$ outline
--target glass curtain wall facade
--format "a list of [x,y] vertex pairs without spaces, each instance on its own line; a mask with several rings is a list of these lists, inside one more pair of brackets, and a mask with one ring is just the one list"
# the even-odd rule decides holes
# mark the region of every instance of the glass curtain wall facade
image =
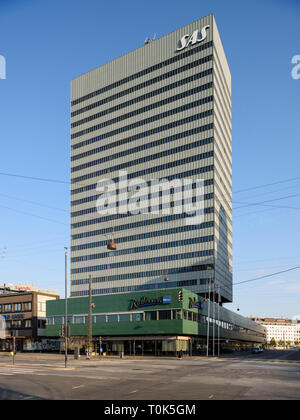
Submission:
[[[231,76],[214,17],[209,15],[156,40],[147,42],[144,46],[99,67],[73,80],[71,86],[71,298],[88,295],[89,274],[92,276],[92,293],[96,295],[176,287],[183,287],[204,296],[209,290],[223,302],[232,302],[232,245],[231,96]],[[201,221],[192,223],[188,214],[180,210],[182,202],[179,192],[186,179],[191,180],[187,202],[192,204],[202,200]],[[116,201],[107,199],[106,212],[98,213],[97,206],[104,190],[97,183],[106,179],[116,184]],[[151,191],[149,187],[151,180],[157,182],[164,179],[170,183]],[[113,231],[117,251],[108,251],[106,245]],[[139,190],[129,191],[138,178],[140,182]],[[171,203],[167,205],[163,198],[170,192]],[[202,183],[201,191],[196,188],[199,178]],[[130,211],[123,211],[127,204]]]

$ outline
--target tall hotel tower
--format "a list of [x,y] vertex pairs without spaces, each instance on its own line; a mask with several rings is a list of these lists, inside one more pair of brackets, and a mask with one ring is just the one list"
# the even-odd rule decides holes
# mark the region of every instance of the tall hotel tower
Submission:
[[[209,291],[222,302],[232,302],[232,163],[231,102],[231,76],[214,17],[211,14],[156,40],[149,40],[142,46],[73,80],[71,86],[71,298],[88,295],[90,274],[92,278],[92,293],[96,295],[174,287],[183,287],[203,296]],[[194,201],[201,198],[203,205],[203,213],[200,222],[191,223],[186,212],[175,211],[183,201],[173,199],[167,213],[162,201],[166,190],[162,186],[156,195],[159,205],[151,212],[120,211],[132,196],[129,186],[138,180],[145,180],[145,188],[140,187],[140,208],[145,208],[150,197],[147,187],[151,180],[166,180],[170,182],[172,198],[178,190],[175,182],[182,183],[187,179],[194,181],[190,189]],[[99,198],[105,190],[108,197],[109,185],[116,185],[116,207],[107,200],[105,212],[99,212]],[[107,243],[113,233],[117,251],[108,251]],[[200,178],[204,184],[200,197],[197,193],[196,182]],[[101,189],[104,178],[112,183]]]

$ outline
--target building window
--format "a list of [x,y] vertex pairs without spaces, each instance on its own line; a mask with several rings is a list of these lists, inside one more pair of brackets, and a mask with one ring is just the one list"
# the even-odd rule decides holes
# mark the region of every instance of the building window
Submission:
[[64,318],[61,316],[55,316],[54,319],[54,325],[63,325],[64,321]]
[[174,321],[176,319],[182,319],[182,313],[181,309],[175,309],[177,310],[173,310],[173,317]]
[[116,314],[110,314],[112,315],[108,315],[107,318],[108,322],[118,322],[118,315]]
[[22,304],[21,303],[17,303],[15,304],[14,305],[14,310],[15,312],[22,311]]
[[11,312],[12,310],[12,305],[10,304],[5,304],[4,307],[4,312]]
[[47,320],[47,325],[53,325],[54,323],[53,322],[53,318],[52,317],[48,317]]
[[146,311],[145,314],[145,319],[148,320],[155,320],[156,322],[157,318],[157,312],[155,311]]
[[93,317],[94,323],[106,323],[106,315],[95,315],[97,316]]
[[158,310],[159,320],[171,320],[171,310],[160,310],[159,312]]
[[130,322],[131,320],[131,315],[129,314],[120,314],[120,322]]
[[[44,320],[39,319],[38,322],[38,328],[40,329],[44,329],[46,326],[46,321]],[[31,326],[31,320],[26,320],[25,325],[26,328],[30,328]]]
[[26,302],[22,305],[24,305],[23,308],[24,306],[24,311],[31,311],[32,307],[32,302]]
[[[31,328],[31,319],[26,319],[25,322],[25,328]],[[46,321],[39,321],[39,323],[42,322],[44,322],[44,326],[46,323]],[[45,325],[44,327],[40,326],[38,327],[41,328],[45,328]]]
[[84,316],[74,316],[74,324],[84,324]]
[[16,320],[18,321],[13,321],[13,328],[21,328],[22,326],[22,321],[20,320]]
[[133,322],[137,321],[140,322],[138,321],[143,321],[144,319],[143,313],[133,313],[132,316],[132,321],[135,321]]

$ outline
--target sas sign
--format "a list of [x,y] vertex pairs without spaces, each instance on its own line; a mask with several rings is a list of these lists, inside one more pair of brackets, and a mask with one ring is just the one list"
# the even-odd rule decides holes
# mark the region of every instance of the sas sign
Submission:
[[[189,34],[184,35],[181,39],[178,44],[177,51],[180,51],[189,46],[194,45],[199,42],[201,42],[205,40],[207,36],[207,30],[210,26],[211,25],[206,25],[201,31],[197,30],[194,31],[191,35]],[[200,31],[200,36],[199,34]]]

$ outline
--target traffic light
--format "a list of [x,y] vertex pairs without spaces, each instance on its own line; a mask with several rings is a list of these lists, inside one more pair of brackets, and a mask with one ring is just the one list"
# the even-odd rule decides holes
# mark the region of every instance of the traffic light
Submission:
[[180,291],[178,293],[178,298],[179,302],[182,302],[183,300],[183,293],[184,292]]
[[65,335],[65,328],[64,324],[61,328],[61,336],[64,337]]

